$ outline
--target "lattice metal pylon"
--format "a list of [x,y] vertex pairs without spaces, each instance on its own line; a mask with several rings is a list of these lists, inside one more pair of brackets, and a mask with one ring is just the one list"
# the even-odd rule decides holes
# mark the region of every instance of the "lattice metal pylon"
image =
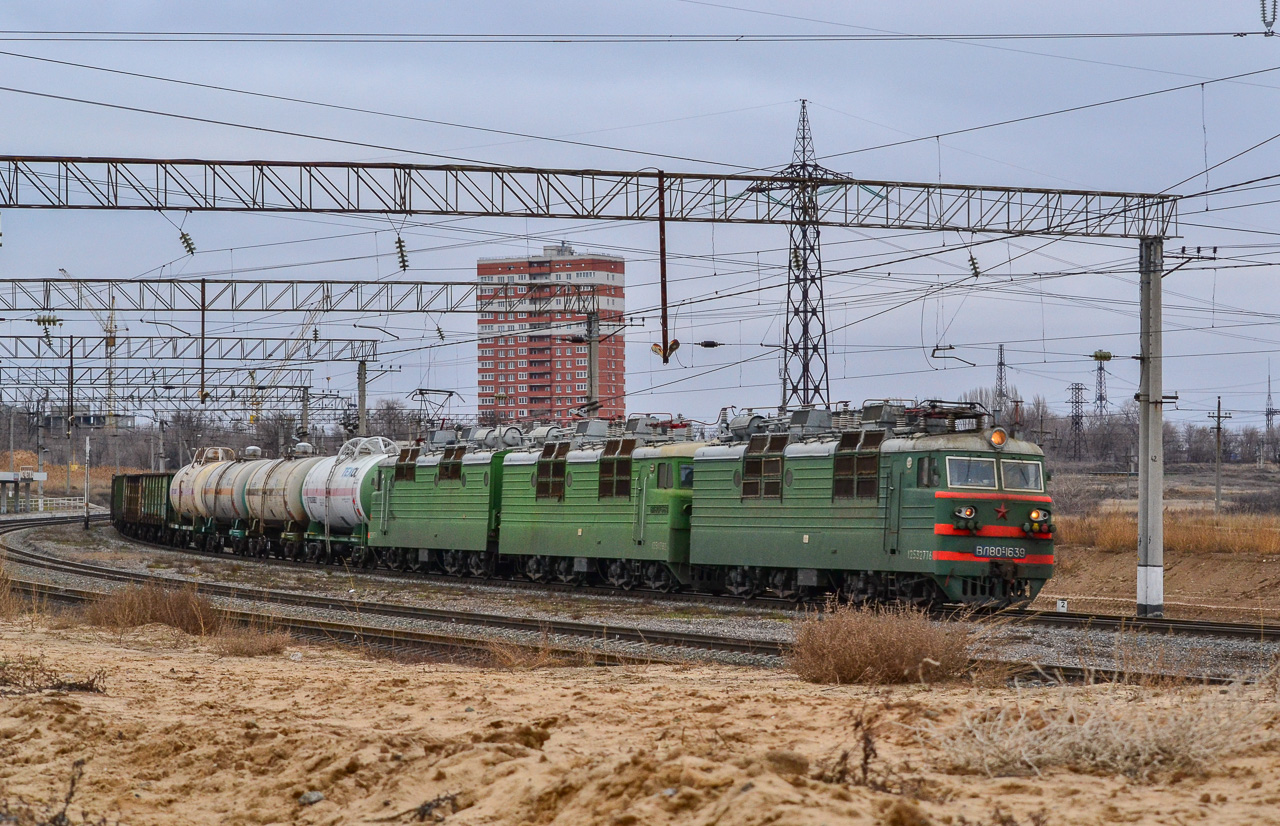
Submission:
[[1001,343],[998,347],[998,354],[994,404],[996,420],[1002,420],[1002,414],[1009,400],[1009,395],[1006,372],[1005,345]]
[[1073,458],[1080,459],[1084,438],[1084,414],[1086,386],[1082,383],[1074,383],[1069,386],[1071,411],[1070,417],[1071,435],[1071,448]]
[[779,182],[753,185],[748,191],[789,193],[790,220],[788,224],[790,233],[788,269],[788,305],[783,347],[782,406],[827,405],[830,399],[827,365],[828,360],[819,229],[819,191],[823,183],[842,176],[818,165],[807,112],[807,101],[802,100],[792,163],[778,173]]

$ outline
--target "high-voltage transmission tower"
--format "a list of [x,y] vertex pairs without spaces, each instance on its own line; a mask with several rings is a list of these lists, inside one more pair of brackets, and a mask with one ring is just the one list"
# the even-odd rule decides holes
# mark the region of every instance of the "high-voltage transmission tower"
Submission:
[[1074,383],[1069,386],[1071,411],[1070,417],[1072,457],[1076,459],[1080,459],[1084,436],[1084,414],[1086,386],[1082,383]]
[[1105,366],[1113,357],[1109,351],[1097,350],[1092,357],[1096,363],[1095,399],[1094,403],[1096,416],[1100,419],[1104,416],[1108,400],[1106,388],[1106,370]]
[[1004,344],[999,344],[998,352],[994,405],[993,413],[997,422],[1002,421],[1003,412],[1009,400],[1009,394],[1006,373],[1005,348]]
[[754,192],[785,192],[789,194],[790,219],[788,223],[790,234],[788,265],[788,303],[783,348],[782,406],[827,405],[830,399],[819,224],[820,220],[819,189],[833,179],[844,177],[818,165],[807,110],[807,101],[802,100],[792,162],[778,173],[779,181],[758,184],[749,188]]

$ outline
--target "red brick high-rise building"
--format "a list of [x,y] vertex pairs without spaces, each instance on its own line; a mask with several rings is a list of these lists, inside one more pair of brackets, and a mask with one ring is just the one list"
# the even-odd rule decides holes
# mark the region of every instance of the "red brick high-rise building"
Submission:
[[564,422],[572,418],[571,412],[589,401],[593,367],[590,362],[589,313],[594,310],[599,316],[598,364],[594,368],[599,408],[593,415],[609,419],[625,416],[624,261],[621,257],[575,253],[568,245],[544,247],[542,256],[481,259],[477,265],[478,357],[479,413],[482,422],[536,420]]

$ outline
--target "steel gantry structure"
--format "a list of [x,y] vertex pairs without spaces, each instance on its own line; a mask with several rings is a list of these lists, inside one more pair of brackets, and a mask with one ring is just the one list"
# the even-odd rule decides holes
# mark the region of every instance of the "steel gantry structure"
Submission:
[[[640,221],[657,222],[662,240],[667,222],[734,223],[790,226],[796,222],[791,203],[770,194],[783,183],[815,193],[804,222],[810,226],[1019,235],[1129,238],[1138,240],[1141,307],[1140,449],[1138,614],[1159,616],[1163,609],[1163,485],[1161,341],[1161,285],[1164,239],[1177,232],[1177,196],[1116,192],[878,181],[846,177],[789,179],[770,174],[714,174],[695,172],[577,170],[498,166],[333,162],[232,161],[0,155],[0,208],[344,213]],[[666,295],[665,260],[660,265],[661,290]],[[670,339],[664,323],[662,342]]]
[[49,360],[54,361],[106,359],[108,350],[113,349],[115,358],[124,361],[188,360],[231,361],[240,363],[297,360],[332,362],[337,361],[376,361],[378,341],[374,340],[318,339],[305,341],[301,352],[288,359],[288,349],[296,340],[281,338],[242,338],[213,337],[201,339],[198,335],[180,336],[117,336],[109,349],[105,336],[0,336],[0,360],[11,361]]

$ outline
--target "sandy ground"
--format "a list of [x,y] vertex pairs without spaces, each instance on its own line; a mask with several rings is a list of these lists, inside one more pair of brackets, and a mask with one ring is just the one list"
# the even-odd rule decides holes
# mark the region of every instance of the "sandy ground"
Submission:
[[[1270,625],[1280,621],[1280,557],[1243,553],[1187,554],[1167,551],[1165,555],[1165,616],[1244,622],[1264,620]],[[1068,598],[1070,611],[1131,614],[1135,608],[1137,554],[1067,546],[1056,549],[1058,567],[1033,607],[1053,610],[1057,598]]]
[[[355,651],[305,647],[258,659],[218,658],[200,641],[159,626],[118,634],[17,621],[0,624],[0,660],[30,654],[65,672],[107,671],[105,694],[46,692],[0,698],[0,793],[44,801],[62,796],[73,760],[87,759],[85,778],[72,806],[133,824],[370,823],[446,822],[453,824],[888,824],[892,826],[1064,823],[1280,823],[1280,754],[1270,751],[1225,760],[1205,776],[1167,777],[1151,783],[1056,770],[1043,777],[993,778],[945,773],[908,727],[1009,703],[1010,688],[838,687],[805,684],[783,672],[712,667],[563,668],[533,671],[490,670],[453,664],[402,664],[365,658]],[[890,791],[871,789],[832,770],[843,751],[856,768],[863,754],[858,720],[873,717],[871,773]],[[1076,692],[1122,691],[1128,704],[1193,702],[1194,689],[1167,690],[1072,688]],[[1031,688],[1022,695],[1047,706],[1063,701],[1062,689]],[[456,799],[418,817],[422,804],[449,795]],[[306,792],[321,792],[324,800],[304,806]]]

